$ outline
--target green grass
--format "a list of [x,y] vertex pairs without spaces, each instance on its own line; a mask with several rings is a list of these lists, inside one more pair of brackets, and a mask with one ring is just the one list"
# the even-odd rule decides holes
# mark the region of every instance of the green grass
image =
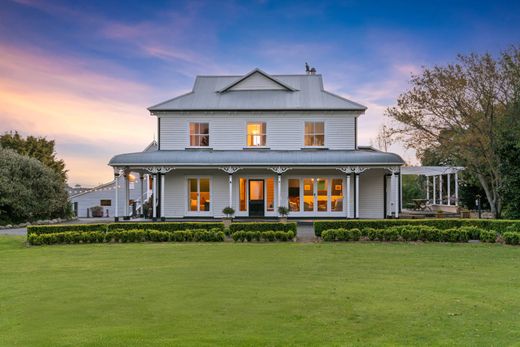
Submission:
[[108,244],[25,247],[21,237],[0,237],[0,346],[41,345],[45,346],[110,345],[364,345],[518,345],[520,338],[520,247],[483,244],[324,243],[320,244],[277,243],[273,244]]

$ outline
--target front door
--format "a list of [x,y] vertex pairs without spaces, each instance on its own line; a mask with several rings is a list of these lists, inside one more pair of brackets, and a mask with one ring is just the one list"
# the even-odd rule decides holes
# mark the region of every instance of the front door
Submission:
[[249,180],[249,216],[262,217],[264,216],[265,207],[264,194],[264,179],[256,179],[254,180]]

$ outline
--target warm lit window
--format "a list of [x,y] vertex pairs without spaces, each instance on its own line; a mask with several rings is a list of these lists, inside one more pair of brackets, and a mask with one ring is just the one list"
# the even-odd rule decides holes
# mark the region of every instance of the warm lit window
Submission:
[[190,146],[199,147],[209,146],[209,123],[197,123],[193,122],[189,124],[190,130]]
[[266,181],[266,190],[267,206],[266,210],[269,211],[274,211],[274,184],[274,178],[267,178]]
[[100,206],[111,206],[111,200],[107,199],[108,200],[100,200]]
[[251,147],[262,146],[266,146],[266,123],[260,122],[262,123],[247,123],[247,146]]
[[335,212],[339,212],[343,211],[343,180],[341,179],[332,179],[331,194],[331,210]]
[[300,210],[300,180],[298,179],[289,179],[288,182],[288,189],[289,207],[290,211],[297,212],[301,211]]
[[201,212],[210,211],[210,182],[208,178],[199,178],[201,179],[193,178],[189,178],[188,181],[188,191],[189,195],[188,200],[188,207],[189,211],[196,212]]
[[305,127],[304,146],[324,146],[325,142],[324,126],[324,122],[305,122]]
[[245,178],[240,178],[239,183],[239,207],[240,211],[247,211],[247,193],[246,189],[247,181]]

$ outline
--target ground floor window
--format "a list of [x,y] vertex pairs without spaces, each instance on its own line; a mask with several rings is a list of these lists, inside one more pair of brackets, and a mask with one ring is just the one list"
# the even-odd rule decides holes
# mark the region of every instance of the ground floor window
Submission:
[[209,178],[188,178],[188,210],[192,212],[201,212],[210,211],[210,182]]
[[240,178],[239,183],[239,210],[242,211],[247,211],[247,193],[246,189],[247,185],[247,179],[243,178]]
[[265,205],[265,212],[273,212],[275,207],[275,183],[273,177],[269,177],[264,179],[252,178],[239,178],[239,211],[248,211],[248,207],[249,201],[263,201]]
[[274,188],[274,178],[268,178],[265,180],[266,186],[266,200],[267,198],[266,205],[266,210],[269,211],[274,211],[274,200],[275,192],[274,194],[275,189]]
[[288,178],[288,199],[290,212],[343,212],[343,179],[339,178],[327,178],[313,177],[311,178]]

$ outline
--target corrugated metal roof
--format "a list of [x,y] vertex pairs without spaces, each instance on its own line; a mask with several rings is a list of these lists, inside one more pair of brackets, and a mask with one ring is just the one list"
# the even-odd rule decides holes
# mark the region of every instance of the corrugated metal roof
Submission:
[[452,174],[456,173],[465,169],[464,167],[440,166],[413,166],[409,167],[404,167],[400,170],[402,175],[417,175],[432,176],[439,175]]
[[[185,94],[148,108],[151,111],[184,111],[207,110],[338,110],[361,111],[367,110],[365,106],[324,90],[322,76],[318,75],[268,75],[295,90],[228,90],[223,93],[219,92],[243,78],[245,76],[197,76],[193,89],[190,93]],[[256,69],[251,72],[263,73]]]
[[179,166],[253,166],[277,166],[281,165],[292,166],[325,166],[348,165],[404,165],[403,159],[398,154],[367,150],[295,150],[291,151],[273,150],[160,150],[152,152],[141,152],[116,155],[110,160],[109,165],[114,166],[164,165]]

